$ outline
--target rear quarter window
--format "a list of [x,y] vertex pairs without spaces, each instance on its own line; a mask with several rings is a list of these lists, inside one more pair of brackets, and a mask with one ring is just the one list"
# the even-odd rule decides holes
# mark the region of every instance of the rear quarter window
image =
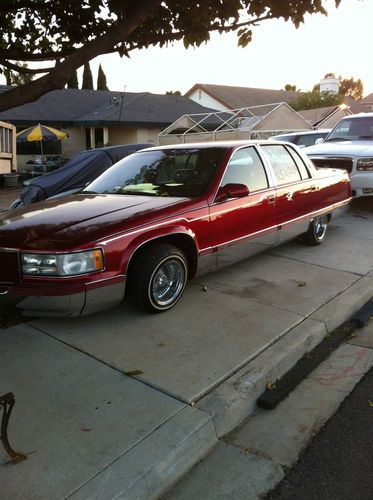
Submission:
[[283,145],[261,145],[262,149],[269,162],[271,165],[274,172],[276,184],[279,185],[287,184],[301,180],[301,175],[295,162],[291,155]]

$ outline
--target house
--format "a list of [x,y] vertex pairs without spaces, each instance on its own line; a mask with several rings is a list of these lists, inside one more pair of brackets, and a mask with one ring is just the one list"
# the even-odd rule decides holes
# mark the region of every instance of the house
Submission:
[[[187,91],[185,95],[202,105],[223,111],[233,110],[239,108],[261,106],[281,102],[288,103],[297,98],[301,93],[297,91],[291,91],[229,86],[196,83],[191,89]],[[370,106],[373,110],[373,94],[371,94],[360,102],[348,96],[344,100],[342,105],[326,107],[311,110],[299,111],[300,115],[315,128],[332,128],[343,117],[347,115],[367,111],[366,107]],[[320,90],[338,92],[339,83],[339,79],[328,77],[320,81]]]
[[256,88],[216,85],[196,83],[192,88],[185,93],[185,96],[188,97],[199,104],[206,107],[223,111],[275,103],[289,102],[299,96],[299,92],[295,91],[276,90]]
[[365,107],[364,108],[365,112],[369,112],[373,111],[373,93],[370,93],[370,94],[361,100],[361,105]]
[[310,122],[314,129],[333,128],[338,123],[340,119],[346,116],[366,111],[366,110],[362,104],[351,97],[347,96],[340,105],[326,107],[308,110],[299,111],[303,118]]
[[[184,114],[207,112],[211,110],[200,105],[187,97],[175,95],[159,95],[146,92],[139,93],[69,89],[62,89],[49,92],[36,101],[4,111],[0,113],[0,120],[8,122],[16,126],[18,130],[40,123],[58,128],[68,133],[68,138],[62,141],[43,142],[43,149],[45,154],[52,155],[61,154],[68,158],[74,153],[85,149],[109,145],[140,143],[157,143],[158,133]],[[31,142],[17,145],[18,169],[24,168],[27,162],[36,155],[40,154],[40,143]],[[10,88],[4,85],[0,87],[0,92],[4,92]]]

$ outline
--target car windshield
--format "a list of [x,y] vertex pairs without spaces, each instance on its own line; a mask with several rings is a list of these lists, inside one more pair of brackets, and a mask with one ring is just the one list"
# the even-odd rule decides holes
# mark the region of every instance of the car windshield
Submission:
[[347,140],[351,141],[364,140],[373,140],[373,116],[369,117],[365,116],[366,117],[362,117],[346,119],[341,120],[332,131],[327,138],[325,142],[334,141],[343,141]]
[[83,193],[93,192],[100,194],[109,194],[159,196],[194,197],[202,194],[206,191],[226,149],[219,147],[213,148],[196,148],[174,149],[154,150],[135,153],[123,159],[110,168],[84,189]]

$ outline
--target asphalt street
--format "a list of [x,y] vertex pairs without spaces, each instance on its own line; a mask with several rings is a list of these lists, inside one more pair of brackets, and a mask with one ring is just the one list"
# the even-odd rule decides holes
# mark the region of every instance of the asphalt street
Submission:
[[288,500],[292,499],[323,500],[368,500],[373,499],[373,452],[372,448],[373,438],[373,369],[371,369],[345,400],[337,411],[315,437],[300,457],[296,465],[274,490],[266,496],[266,500]]

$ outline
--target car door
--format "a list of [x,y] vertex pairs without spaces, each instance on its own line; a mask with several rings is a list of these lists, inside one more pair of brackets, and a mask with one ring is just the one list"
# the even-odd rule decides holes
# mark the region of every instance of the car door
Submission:
[[[217,267],[223,267],[267,249],[274,245],[276,241],[277,226],[275,220],[275,211],[276,193],[263,162],[255,146],[249,146],[235,151],[229,161],[213,203],[210,208],[210,219],[212,246],[217,253]],[[221,201],[219,194],[230,185],[243,185],[248,187],[248,194],[238,197],[227,197]]]
[[276,187],[276,220],[279,226],[279,234],[278,245],[307,231],[312,217],[313,211],[318,207],[319,193],[318,183],[312,177],[306,165],[295,149],[287,145],[270,144],[266,145],[262,144],[261,148],[266,156],[272,168]]

